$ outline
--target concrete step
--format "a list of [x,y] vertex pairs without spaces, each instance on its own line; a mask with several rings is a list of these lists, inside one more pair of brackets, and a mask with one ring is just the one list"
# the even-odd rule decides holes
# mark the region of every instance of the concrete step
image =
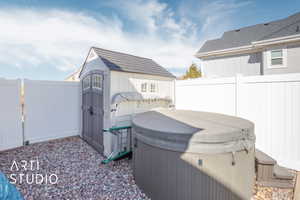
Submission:
[[295,176],[294,174],[290,172],[287,168],[277,165],[274,165],[273,174],[275,179],[293,180]]
[[276,160],[274,160],[274,159],[263,152],[257,149],[256,148],[255,159],[258,164],[269,165],[274,165],[276,164]]

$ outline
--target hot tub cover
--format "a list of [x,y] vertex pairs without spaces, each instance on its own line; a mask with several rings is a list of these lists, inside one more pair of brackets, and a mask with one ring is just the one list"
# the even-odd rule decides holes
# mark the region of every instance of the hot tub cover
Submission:
[[233,152],[243,150],[249,150],[254,147],[255,141],[254,128],[254,124],[247,120],[241,118],[220,114],[214,113],[180,110],[173,110],[161,109],[138,114],[132,119],[133,127],[137,138],[150,145],[153,145],[158,147],[181,152],[208,153],[216,153]]

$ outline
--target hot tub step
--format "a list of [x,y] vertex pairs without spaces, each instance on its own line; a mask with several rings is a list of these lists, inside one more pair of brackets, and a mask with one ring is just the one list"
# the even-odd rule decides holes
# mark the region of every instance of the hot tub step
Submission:
[[294,182],[291,180],[287,181],[287,180],[282,181],[282,180],[273,179],[275,180],[264,181],[260,181],[257,183],[259,186],[266,187],[272,187],[281,188],[290,189],[294,188]]
[[294,188],[294,183],[293,179],[295,178],[294,174],[290,172],[287,168],[282,167],[276,164],[276,160],[271,157],[265,153],[257,149],[256,148],[256,153],[255,157],[256,163],[256,174],[257,184],[263,187],[267,187],[286,188]]
[[274,168],[273,175],[274,173],[274,178],[278,179],[289,180],[293,180],[295,176],[286,168],[278,165],[275,165]]
[[276,160],[271,157],[265,153],[257,149],[256,148],[255,159],[258,164],[269,165],[274,165],[276,164]]
[[274,170],[274,166],[276,163],[276,161],[272,158],[263,152],[257,149],[256,148],[255,157],[256,171],[256,175],[257,181],[268,181],[274,178],[274,174],[273,176]]

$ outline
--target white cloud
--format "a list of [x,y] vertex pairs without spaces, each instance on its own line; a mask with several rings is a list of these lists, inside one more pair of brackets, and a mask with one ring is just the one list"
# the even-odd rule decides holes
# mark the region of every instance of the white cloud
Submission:
[[[150,30],[140,33],[134,33],[124,30],[122,21],[117,17],[109,18],[105,16],[97,16],[97,18],[82,13],[60,10],[10,9],[0,9],[0,19],[1,29],[6,31],[0,31],[0,62],[11,66],[20,67],[42,67],[46,65],[51,65],[63,71],[68,71],[78,67],[83,62],[90,46],[97,46],[138,55],[152,58],[164,66],[170,68],[174,67],[183,68],[189,64],[193,58],[193,55],[199,46],[188,38],[186,38],[179,32],[183,27],[172,19],[172,14],[167,10],[168,16],[163,21],[157,18],[165,13],[166,4],[150,4],[145,4],[150,12],[146,13],[137,13],[139,22],[144,24]],[[160,29],[163,27],[170,32],[169,35],[161,35]],[[134,4],[128,4],[128,6],[134,6]]]
[[210,1],[188,0],[184,0],[179,7],[178,12],[181,17],[185,17],[194,22],[197,21],[199,26],[201,24],[198,28],[198,35],[201,35],[201,38],[209,39],[213,39],[221,36],[221,34],[229,29],[231,29],[235,21],[238,21],[235,14],[245,7],[252,3],[251,0],[247,1],[230,0],[216,0]]
[[[214,1],[204,6],[200,9],[200,15],[198,15],[204,19],[204,23],[202,27],[202,31],[206,31],[213,26],[217,25],[217,23],[228,23],[228,20],[230,20],[230,15],[231,15],[238,9],[248,5],[252,2],[248,1],[238,2],[234,0],[226,0],[228,1],[221,0],[217,0],[219,1]],[[213,15],[211,14],[214,13]]]
[[[152,58],[165,67],[170,68],[183,69],[189,66],[193,62],[198,61],[194,55],[206,37],[200,37],[197,33],[200,28],[199,25],[186,15],[176,19],[174,10],[170,9],[167,4],[158,2],[157,0],[135,0],[129,1],[116,0],[103,3],[108,7],[115,9],[116,13],[112,14],[112,17],[101,15],[94,16],[84,13],[56,9],[48,10],[43,9],[13,8],[0,8],[0,22],[1,26],[0,39],[0,63],[9,66],[19,68],[30,68],[48,66],[52,66],[62,71],[71,71],[78,67],[82,64],[88,51],[91,46],[95,46]],[[211,24],[217,22],[218,18],[213,17],[208,13],[201,11],[203,19],[205,23],[203,29],[212,29]],[[216,3],[214,4],[209,4],[207,9],[215,9],[215,12],[225,10],[230,7],[223,8],[224,4]],[[125,20],[129,20],[135,30],[131,30],[125,27]],[[231,8],[234,9],[235,4],[232,4]]]
[[[55,10],[48,11],[40,10],[4,9],[0,11],[0,23],[3,31],[0,32],[0,51],[1,53],[0,62],[12,65],[26,67],[41,67],[47,65],[52,65],[61,70],[69,70],[76,67],[84,58],[87,53],[89,46],[93,45],[99,36],[103,34],[109,39],[111,34],[118,35],[119,26],[115,20],[106,19],[102,21],[98,21],[91,17],[81,14]],[[97,28],[98,26],[102,29]]]

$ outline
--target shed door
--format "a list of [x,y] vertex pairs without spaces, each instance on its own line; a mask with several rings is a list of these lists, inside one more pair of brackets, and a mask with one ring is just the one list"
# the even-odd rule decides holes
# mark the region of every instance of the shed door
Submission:
[[94,73],[88,75],[83,78],[82,85],[82,91],[83,89],[82,95],[83,121],[83,125],[82,129],[83,129],[82,135],[84,140],[98,151],[103,154],[103,75],[98,73]]

